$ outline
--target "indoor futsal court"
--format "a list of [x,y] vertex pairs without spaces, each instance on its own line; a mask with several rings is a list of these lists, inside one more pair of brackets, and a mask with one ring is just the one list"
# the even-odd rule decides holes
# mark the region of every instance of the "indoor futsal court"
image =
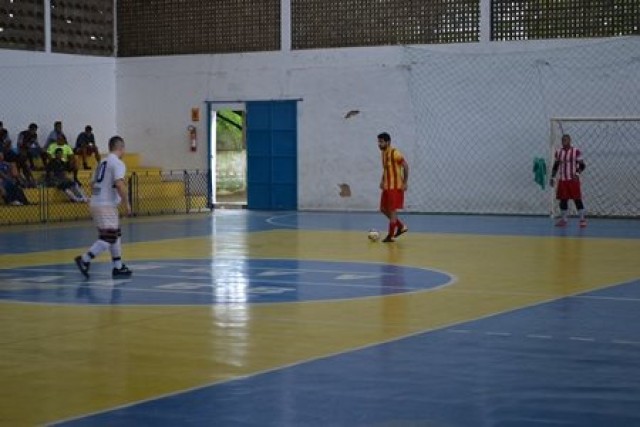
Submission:
[[123,260],[135,272],[129,280],[112,280],[110,259],[105,255],[92,264],[89,280],[83,278],[72,261],[98,237],[91,223],[0,228],[1,372],[0,424],[8,426],[401,426],[640,426],[640,329],[637,321],[640,308],[640,227],[637,220],[593,219],[581,230],[574,218],[566,229],[557,229],[547,217],[404,215],[410,231],[390,244],[368,241],[367,230],[386,227],[384,216],[372,213],[266,212],[245,210],[219,210],[207,215],[123,220]]

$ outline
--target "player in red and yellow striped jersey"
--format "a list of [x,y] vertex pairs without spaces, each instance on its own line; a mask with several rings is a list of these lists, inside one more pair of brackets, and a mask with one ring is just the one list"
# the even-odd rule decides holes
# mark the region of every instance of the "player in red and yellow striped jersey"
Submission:
[[378,135],[378,146],[382,153],[381,153],[383,172],[380,184],[380,188],[382,191],[380,205],[380,210],[389,220],[388,233],[383,242],[394,242],[394,238],[408,231],[408,228],[398,219],[397,210],[403,208],[404,202],[404,194],[408,187],[409,168],[408,164],[401,152],[397,149],[391,146],[391,138],[388,133],[384,132]]

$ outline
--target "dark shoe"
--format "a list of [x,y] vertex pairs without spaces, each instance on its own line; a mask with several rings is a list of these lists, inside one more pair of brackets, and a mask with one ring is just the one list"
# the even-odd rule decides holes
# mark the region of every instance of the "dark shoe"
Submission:
[[86,165],[83,165],[84,170],[91,170],[91,167],[89,165],[85,164]]
[[127,266],[123,264],[123,265],[120,269],[114,268],[113,267],[112,273],[112,277],[115,278],[127,278],[131,276],[132,272]]
[[393,236],[388,235],[381,241],[385,243],[395,242],[395,240],[391,237]]
[[396,232],[394,237],[398,237],[403,234],[407,232],[408,231],[408,227],[406,226],[401,227],[403,228],[398,228]]
[[77,256],[75,259],[75,262],[79,270],[83,275],[84,277],[88,279],[89,278],[89,274],[88,274],[90,266],[90,263],[87,263],[83,261],[81,256]]

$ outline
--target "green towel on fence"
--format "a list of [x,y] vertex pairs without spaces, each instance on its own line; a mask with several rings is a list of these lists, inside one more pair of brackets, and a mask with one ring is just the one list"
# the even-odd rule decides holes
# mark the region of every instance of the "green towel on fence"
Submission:
[[537,184],[541,186],[542,189],[545,189],[546,183],[547,168],[545,158],[536,157],[534,159],[533,166],[534,180]]

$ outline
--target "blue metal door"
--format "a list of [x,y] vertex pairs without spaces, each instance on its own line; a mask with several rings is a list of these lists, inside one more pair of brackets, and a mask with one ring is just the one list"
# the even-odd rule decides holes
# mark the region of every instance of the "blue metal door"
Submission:
[[254,101],[246,103],[247,173],[247,209],[262,210],[297,210],[297,101]]

